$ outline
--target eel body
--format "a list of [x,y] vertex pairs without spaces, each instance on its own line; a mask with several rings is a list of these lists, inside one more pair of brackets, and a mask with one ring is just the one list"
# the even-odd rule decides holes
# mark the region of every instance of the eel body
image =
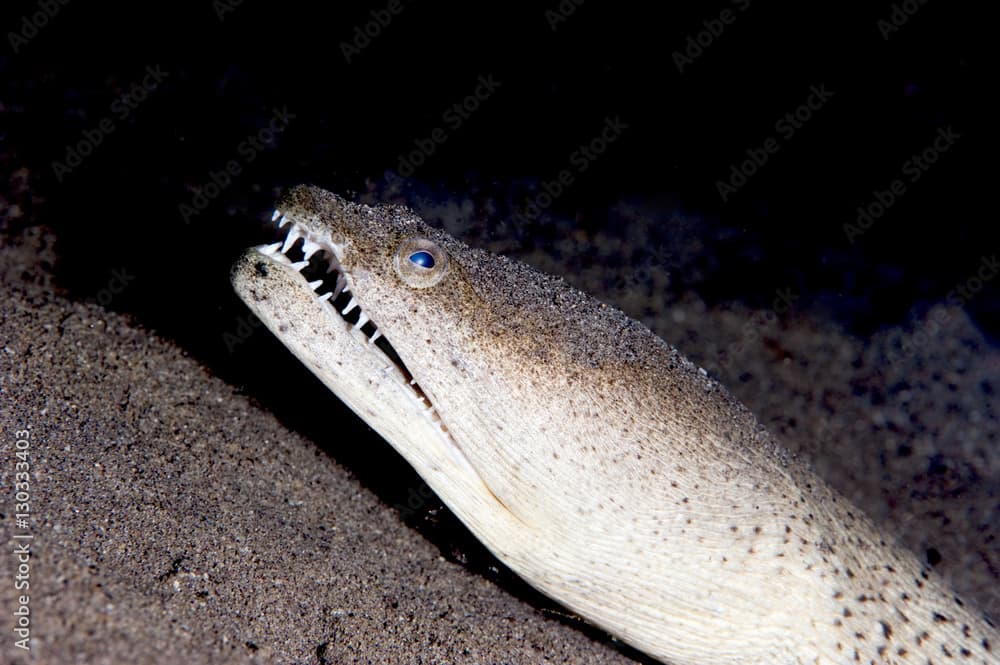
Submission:
[[963,603],[942,581],[773,440],[752,415],[717,383],[640,323],[551,277],[500,256],[471,248],[427,225],[405,207],[355,205],[317,187],[298,186],[280,198],[274,218],[288,233],[283,243],[248,250],[233,266],[232,280],[237,293],[282,342],[342,400],[402,454],[465,525],[501,560],[535,587],[609,633],[664,662],[678,664],[997,663],[1000,636],[988,619]]

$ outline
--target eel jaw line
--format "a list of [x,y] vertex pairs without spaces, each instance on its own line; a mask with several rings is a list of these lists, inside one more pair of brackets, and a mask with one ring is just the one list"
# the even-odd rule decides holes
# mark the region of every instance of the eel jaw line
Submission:
[[410,396],[417,411],[436,425],[445,440],[448,451],[456,461],[478,477],[474,469],[428,396],[421,388],[409,369],[372,319],[366,313],[354,294],[352,277],[342,264],[347,248],[346,244],[335,242],[329,234],[320,234],[295,221],[287,214],[275,209],[271,218],[280,230],[288,226],[284,239],[276,243],[255,247],[256,251],[274,263],[293,269],[308,286],[331,318],[348,326],[354,339],[358,340],[359,352],[380,354],[384,362],[383,373],[391,378]]

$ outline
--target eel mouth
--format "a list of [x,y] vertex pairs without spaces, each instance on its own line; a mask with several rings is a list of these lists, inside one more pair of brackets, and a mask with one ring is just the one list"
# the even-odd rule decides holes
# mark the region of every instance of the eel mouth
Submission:
[[456,448],[457,444],[430,399],[420,386],[393,346],[359,303],[353,291],[353,281],[341,262],[345,252],[345,246],[336,242],[327,234],[320,234],[297,222],[288,214],[276,208],[271,218],[277,225],[278,232],[282,239],[272,244],[258,246],[255,250],[272,261],[296,270],[329,315],[363,336],[359,342],[368,352],[381,354],[385,362],[384,373],[393,377],[408,390],[425,415],[437,424]]

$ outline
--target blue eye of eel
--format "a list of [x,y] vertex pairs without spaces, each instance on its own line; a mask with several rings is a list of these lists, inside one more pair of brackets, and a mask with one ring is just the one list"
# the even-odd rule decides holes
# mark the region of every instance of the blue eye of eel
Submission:
[[417,251],[409,255],[409,260],[416,265],[429,269],[434,267],[435,263],[434,257],[429,252],[423,251]]

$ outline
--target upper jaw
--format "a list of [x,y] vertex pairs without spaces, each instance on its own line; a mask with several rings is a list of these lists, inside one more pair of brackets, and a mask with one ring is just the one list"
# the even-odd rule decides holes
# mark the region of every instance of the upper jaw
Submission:
[[271,219],[283,231],[287,230],[284,240],[255,248],[257,252],[270,260],[298,271],[331,316],[353,327],[353,332],[363,333],[358,338],[366,341],[366,350],[384,356],[386,373],[395,376],[403,382],[417,401],[422,403],[427,416],[444,427],[436,408],[391,344],[382,334],[377,322],[372,320],[361,301],[354,293],[355,281],[351,272],[343,266],[349,251],[350,240],[335,241],[329,227],[307,221],[301,221],[299,216],[282,211],[280,207],[273,212]]
[[321,301],[337,315],[366,335],[369,343],[374,343],[383,335],[355,296],[353,275],[344,265],[344,259],[348,253],[349,241],[339,238],[335,240],[331,229],[277,208],[271,218],[281,232],[285,233],[284,239],[269,245],[258,246],[255,250],[274,261],[287,265],[300,273]]

